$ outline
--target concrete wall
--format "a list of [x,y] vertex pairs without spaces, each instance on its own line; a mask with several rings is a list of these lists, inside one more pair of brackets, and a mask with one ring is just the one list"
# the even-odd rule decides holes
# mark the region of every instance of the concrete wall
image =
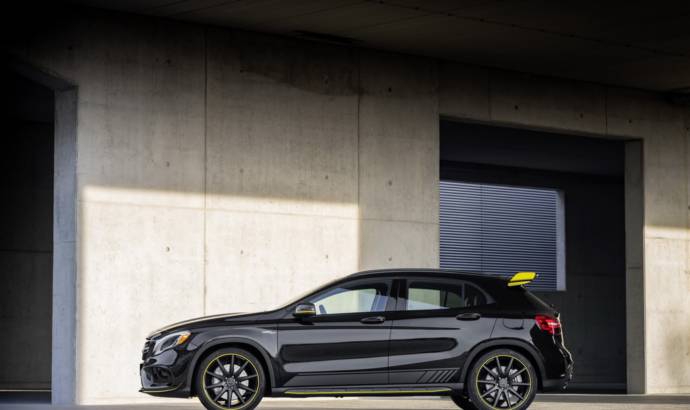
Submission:
[[316,284],[358,268],[358,81],[357,56],[352,51],[313,45],[304,47],[293,41],[220,30],[209,30],[207,34],[207,66],[206,156],[205,175],[206,313],[267,309],[266,303],[277,303]]
[[643,94],[413,58],[129,16],[95,13],[58,19],[61,26],[26,41],[15,49],[22,59],[78,84],[77,163],[78,183],[76,401],[89,402],[140,400],[137,363],[143,339],[151,329],[179,319],[216,312],[264,308],[265,300],[277,301],[322,281],[365,267],[438,265],[438,115],[540,128],[645,138],[645,188],[645,220],[646,314],[673,328],[645,328],[648,391],[690,391],[690,367],[669,366],[670,361],[688,354],[688,329],[678,328],[690,311],[681,289],[688,290],[686,132],[678,109]]
[[[75,400],[82,403],[147,400],[139,394],[138,359],[145,336],[156,328],[180,319],[214,313],[265,309],[330,279],[368,267],[438,265],[438,121],[435,62],[424,59],[403,58],[252,34],[136,18],[107,16],[96,13],[76,18],[19,52],[22,59],[78,85],[78,274]],[[398,76],[390,76],[391,69],[407,66]],[[59,392],[65,380],[56,380],[52,388]]]
[[0,326],[7,337],[0,338],[0,389],[49,389],[51,376],[52,245],[53,145],[53,94],[51,90],[2,70],[2,111],[3,137],[0,147],[0,171],[3,195],[0,201],[0,294]]
[[438,146],[439,124],[436,65],[433,61],[373,52],[360,52],[361,91],[359,117],[359,160],[360,262],[360,269],[384,267],[438,267],[439,259],[438,201],[439,157]]

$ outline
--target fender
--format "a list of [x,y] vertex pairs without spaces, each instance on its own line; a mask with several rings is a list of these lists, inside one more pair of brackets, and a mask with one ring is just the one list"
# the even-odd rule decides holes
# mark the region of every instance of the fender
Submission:
[[473,347],[463,365],[461,372],[461,380],[464,384],[470,366],[474,360],[480,353],[486,349],[494,347],[510,347],[512,346],[520,348],[528,352],[531,357],[537,365],[536,369],[539,374],[539,380],[543,380],[546,374],[543,363],[543,358],[537,350],[528,343],[520,339],[508,338],[502,338],[498,339],[493,339],[482,342]]
[[[195,369],[200,358],[207,352],[216,346],[227,344],[242,344],[249,345],[256,349],[262,356],[267,368],[269,375],[268,375],[272,387],[275,387],[275,377],[271,359],[269,355],[263,347],[255,341],[251,339],[242,337],[225,337],[221,336],[207,341],[200,346],[194,356],[190,363],[190,369]],[[195,371],[188,371],[187,380],[186,382],[190,392],[193,387],[192,384],[192,378],[194,377]]]

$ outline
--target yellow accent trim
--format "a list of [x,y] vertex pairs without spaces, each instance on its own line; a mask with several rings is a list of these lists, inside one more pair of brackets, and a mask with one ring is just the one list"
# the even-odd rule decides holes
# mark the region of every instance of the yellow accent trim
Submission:
[[[252,362],[252,361],[240,354],[236,353],[228,353],[216,357],[212,360],[209,363],[206,367],[202,376],[202,387],[205,395],[214,406],[220,409],[228,410],[228,407],[223,407],[219,405],[210,397],[206,388],[205,381],[205,377],[206,373],[211,365],[219,359],[223,357],[230,356],[238,356],[242,358],[248,362],[252,367],[256,373],[257,377],[257,386],[256,390],[249,400],[246,403],[239,407],[233,408],[233,410],[238,410],[242,409],[252,403],[256,398],[260,389],[263,389],[259,372]],[[222,365],[219,361],[218,364]]]
[[[517,358],[513,356],[505,355],[497,355],[491,357],[484,362],[480,368],[480,369],[488,363],[493,360],[497,357],[503,357],[512,358],[521,364],[527,369],[527,367],[522,361]],[[485,404],[489,406],[491,409],[498,410],[512,410],[518,408],[521,404],[507,408],[502,408],[494,407],[487,402],[487,401],[482,398]],[[527,392],[523,397],[527,397],[531,394],[533,384],[531,376],[527,370],[527,374],[531,377],[529,377],[529,388]],[[477,379],[475,383],[475,387],[478,394],[481,398],[481,392],[479,388],[479,378],[478,380],[479,373],[477,373]]]
[[535,272],[518,272],[509,280],[508,285],[510,287],[519,286],[527,284],[536,279],[537,275]]
[[445,389],[421,390],[360,390],[338,391],[330,391],[298,392],[291,392],[289,391],[284,394],[299,395],[328,395],[333,394],[337,395],[352,394],[360,395],[358,394],[400,394],[423,393],[438,393],[451,391],[451,388],[443,388]]

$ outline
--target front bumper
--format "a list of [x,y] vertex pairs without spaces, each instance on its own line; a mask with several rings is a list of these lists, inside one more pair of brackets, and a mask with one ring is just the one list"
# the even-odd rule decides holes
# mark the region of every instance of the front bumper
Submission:
[[152,357],[145,347],[143,356],[143,360],[140,364],[140,371],[141,387],[140,392],[152,395],[170,397],[189,397],[190,393],[190,389],[187,383],[188,369],[194,353],[183,348],[169,350]]
[[142,388],[139,391],[146,394],[162,396],[177,397],[189,397],[189,389],[183,389],[184,382],[179,384],[169,368],[164,366],[146,366],[142,363],[140,366],[140,375]]

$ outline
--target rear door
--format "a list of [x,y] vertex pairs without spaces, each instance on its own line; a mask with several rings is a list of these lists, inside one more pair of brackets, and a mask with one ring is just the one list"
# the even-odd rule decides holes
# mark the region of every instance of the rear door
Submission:
[[392,320],[389,366],[391,384],[434,384],[455,383],[459,381],[459,370],[465,359],[465,354],[476,344],[490,337],[496,319],[489,312],[489,307],[495,303],[492,297],[479,287],[469,282],[453,278],[438,278],[426,276],[399,278],[397,285],[399,292],[395,311],[388,315]]

